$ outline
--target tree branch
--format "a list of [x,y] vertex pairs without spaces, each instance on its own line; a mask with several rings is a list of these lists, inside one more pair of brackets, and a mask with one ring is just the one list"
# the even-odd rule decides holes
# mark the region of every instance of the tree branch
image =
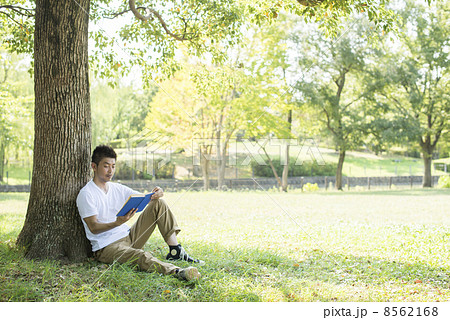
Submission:
[[[111,16],[104,16],[104,18],[111,19],[113,19],[130,11],[132,10],[130,9],[126,10],[125,10],[117,13]],[[148,9],[145,7],[137,7],[136,9],[138,10],[143,9]]]
[[29,33],[30,31],[26,26],[21,23],[17,21],[9,14],[3,11],[0,11],[0,13],[1,13],[7,16],[8,18],[21,27],[25,28]]
[[442,133],[442,131],[444,127],[444,121],[443,119],[441,120],[436,133],[435,136],[435,141],[431,144],[433,145],[431,145],[433,149],[436,147],[437,142],[438,142],[440,137]]
[[332,133],[333,134],[337,137],[338,137],[338,135],[336,131],[334,129],[331,124],[331,119],[329,114],[328,111],[327,111],[325,106],[322,106],[322,108],[326,116],[327,120],[327,122],[326,123],[328,128]]
[[262,147],[257,141],[257,143],[263,150],[269,162],[269,164],[271,168],[278,183],[280,189],[282,187],[282,183],[281,180],[278,175],[272,161],[265,148],[265,143]]
[[8,73],[11,67],[8,68],[6,62],[6,60],[3,64],[4,74],[4,78],[0,83],[1,84],[5,83],[8,77]]
[[326,0],[297,0],[297,2],[304,6],[311,7],[317,6],[318,5],[325,1]]
[[[34,15],[32,12],[35,10],[31,9],[23,8],[18,6],[8,5],[1,5],[0,8],[1,9],[5,8],[6,9],[12,10],[16,12],[21,15],[29,17],[34,17]],[[26,12],[22,12],[19,10],[22,10]]]
[[356,102],[365,96],[365,93],[363,93],[358,97],[356,98],[352,101],[346,105],[342,107],[342,111],[344,111],[350,106],[354,103]]
[[389,95],[386,93],[382,91],[381,90],[380,94],[385,97],[385,98],[394,102],[394,106],[396,106],[397,110],[399,110],[402,114],[407,115],[409,114],[407,110],[407,109],[404,108],[398,99],[393,96]]
[[129,0],[129,3],[130,9],[138,20],[144,21],[153,20],[154,17],[156,17],[167,34],[173,38],[179,41],[183,41],[188,39],[185,38],[186,34],[183,34],[183,36],[181,36],[174,34],[168,29],[167,25],[159,13],[155,10],[147,7],[145,8],[147,15],[142,15],[136,7],[135,4],[135,0]]

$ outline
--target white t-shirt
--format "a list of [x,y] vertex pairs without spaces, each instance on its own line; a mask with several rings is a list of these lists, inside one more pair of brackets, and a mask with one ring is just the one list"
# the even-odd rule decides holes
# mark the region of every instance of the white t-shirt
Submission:
[[92,216],[97,215],[98,222],[103,223],[108,223],[116,221],[116,215],[130,195],[141,193],[118,183],[107,182],[108,192],[106,193],[101,189],[91,180],[80,191],[77,198],[77,205],[85,230],[87,238],[91,241],[93,252],[97,251],[118,240],[128,235],[130,230],[126,224],[123,224],[110,230],[96,234],[92,233],[83,219]]

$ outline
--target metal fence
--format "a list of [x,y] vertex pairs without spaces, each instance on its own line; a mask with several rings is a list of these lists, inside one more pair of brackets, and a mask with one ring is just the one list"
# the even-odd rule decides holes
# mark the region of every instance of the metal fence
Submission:
[[[382,189],[405,188],[421,187],[423,182],[423,176],[392,176],[388,177],[343,177],[343,188],[349,190],[356,189]],[[199,191],[203,190],[203,179],[193,180],[174,180],[136,181],[122,181],[120,182],[140,191],[148,191],[157,185],[168,191],[192,190]],[[242,179],[225,179],[222,188],[224,190],[267,190],[279,187],[275,178],[250,178]],[[323,177],[294,177],[288,178],[289,189],[304,189],[308,184],[312,185],[316,184],[319,189],[326,190],[333,190],[337,178],[333,176]],[[218,183],[215,178],[210,181],[210,189],[217,189]],[[436,186],[440,176],[432,176],[432,184]]]
[[[422,187],[423,176],[400,176],[378,177],[345,177],[344,175],[342,185],[345,190],[363,189],[365,190]],[[117,181],[141,192],[149,191],[158,185],[166,191],[174,192],[187,190],[200,191],[204,188],[202,177],[198,179],[184,180],[171,179],[155,180]],[[222,190],[268,190],[279,187],[275,178],[242,178],[240,179],[225,179]],[[330,190],[334,189],[335,181],[335,176],[323,176],[321,177],[292,177],[288,179],[289,188],[303,190],[312,185],[316,184],[319,189],[324,190]],[[30,186],[28,185],[0,185],[0,192],[30,192]],[[210,189],[217,189],[218,183],[216,179],[210,179]],[[436,186],[440,176],[432,176],[432,184]]]

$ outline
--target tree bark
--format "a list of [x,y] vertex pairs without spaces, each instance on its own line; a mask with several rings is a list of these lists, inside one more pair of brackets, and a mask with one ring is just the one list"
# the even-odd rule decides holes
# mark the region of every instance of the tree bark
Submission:
[[224,183],[225,179],[226,164],[227,160],[230,155],[227,152],[228,147],[231,137],[235,130],[234,129],[230,132],[228,132],[223,144],[219,145],[218,147],[218,151],[220,150],[219,156],[218,173],[218,189],[220,192],[223,188]]
[[[284,165],[283,164],[282,179],[282,184],[281,182],[282,191],[287,192],[288,190],[288,181],[289,163],[290,159],[289,158],[289,139],[288,142],[284,147],[285,147],[285,153],[286,161]],[[289,125],[289,131],[293,130],[292,129],[292,110],[291,108],[288,112],[287,121]]]
[[424,164],[424,168],[423,185],[422,183],[423,188],[431,188],[432,186],[432,180],[431,169],[432,159],[424,153],[423,156]]
[[5,148],[3,143],[4,142],[0,140],[0,182],[3,182],[4,172],[5,152]]
[[36,0],[34,56],[35,66],[35,130],[33,172],[30,196],[25,223],[17,241],[18,246],[25,248],[26,258],[72,261],[80,261],[86,258],[91,251],[76,205],[76,198],[80,189],[89,181],[90,164],[91,122],[89,91],[88,46],[89,0],[68,1],[46,0]]
[[201,160],[200,165],[201,163],[202,174],[204,185],[203,189],[205,190],[203,191],[208,191],[210,187],[209,170],[209,162],[208,155],[202,152],[201,155]]
[[273,172],[279,187],[280,189],[282,185],[282,182],[278,175],[271,159],[264,146],[260,147],[262,148],[269,162],[269,164]]
[[337,190],[343,190],[342,185],[342,174],[343,166],[345,158],[346,151],[341,149],[339,151],[339,157],[337,169],[336,174],[336,182],[335,186]]
[[225,141],[223,148],[218,147],[218,149],[220,148],[221,150],[219,154],[218,155],[219,159],[218,160],[218,191],[222,191],[224,183],[225,177],[226,163],[226,159],[227,153],[226,155],[227,149],[226,151],[227,146]]
[[283,166],[281,185],[282,190],[283,192],[287,192],[288,190],[288,181],[289,163],[290,159],[289,158],[289,144],[286,144],[285,149],[285,153],[286,161],[284,165]]
[[431,139],[430,137],[426,137],[425,141],[420,140],[422,149],[424,165],[424,172],[422,188],[431,188],[432,186],[431,163],[432,165],[432,155],[434,151],[434,147],[431,144]]

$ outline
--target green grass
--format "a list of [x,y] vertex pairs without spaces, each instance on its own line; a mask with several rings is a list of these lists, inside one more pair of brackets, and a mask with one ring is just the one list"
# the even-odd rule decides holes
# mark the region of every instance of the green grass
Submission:
[[[127,265],[104,265],[91,259],[81,264],[63,265],[51,262],[26,261],[13,245],[23,223],[29,194],[0,194],[0,301],[431,301],[448,301],[450,297],[450,217],[449,190],[413,190],[355,192],[280,193],[276,192],[209,192],[167,193],[165,197],[175,213],[182,230],[178,238],[190,254],[206,261],[206,265],[198,268],[204,277],[196,283],[186,283],[172,277],[138,271]],[[168,251],[157,230],[144,248],[162,259]]]
[[[346,156],[343,169],[343,174],[347,176],[357,177],[366,176],[410,176],[408,175],[418,176],[423,175],[423,160],[419,159],[395,156],[385,156],[381,157],[357,152],[349,152]],[[338,156],[335,154],[324,154],[325,161],[333,162],[337,164]],[[437,171],[433,170],[433,175],[440,173]]]
[[[25,185],[29,184],[30,180],[28,179],[30,178],[31,170],[29,167],[25,167],[18,165],[10,165],[4,169],[4,177],[3,182],[0,183],[0,184],[17,185]],[[8,172],[8,176],[7,178],[7,174]]]

